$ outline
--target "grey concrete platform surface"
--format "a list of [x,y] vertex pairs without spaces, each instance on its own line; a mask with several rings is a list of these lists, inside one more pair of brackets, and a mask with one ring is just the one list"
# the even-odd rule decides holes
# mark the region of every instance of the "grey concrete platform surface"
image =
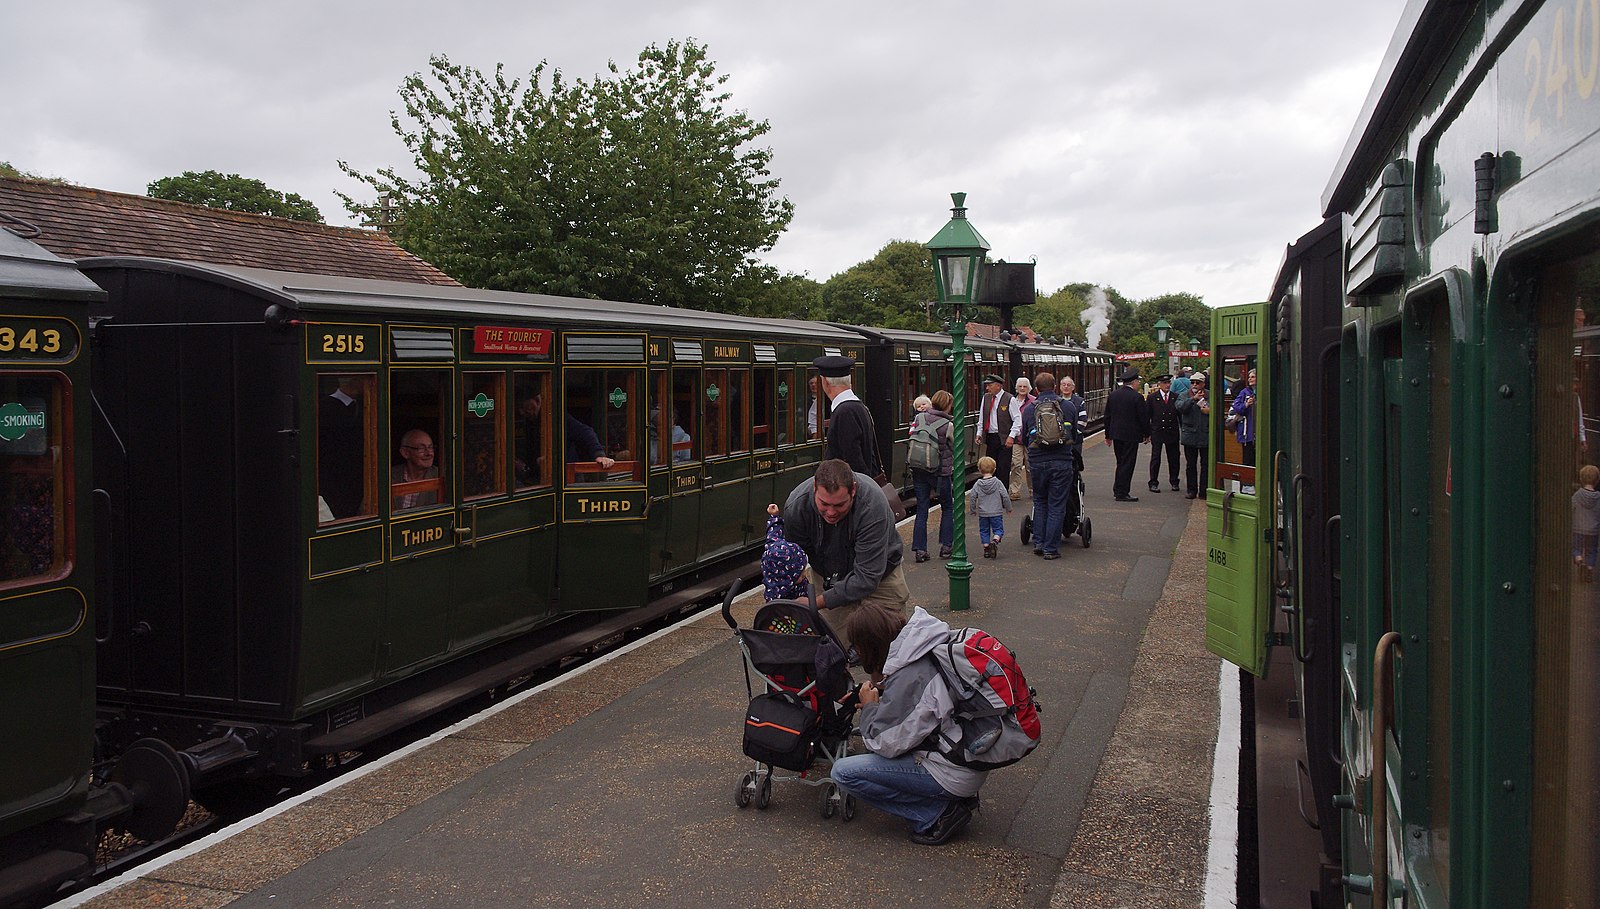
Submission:
[[[957,625],[980,625],[1014,647],[1044,706],[1044,742],[1028,760],[991,775],[980,811],[963,837],[941,848],[913,845],[903,822],[864,807],[850,823],[820,818],[817,788],[778,783],[769,811],[734,806],[735,784],[750,765],[739,749],[746,688],[737,646],[719,616],[708,615],[199,852],[88,900],[89,907],[666,906],[910,906],[1194,907],[1202,905],[1212,757],[1217,723],[1217,661],[1203,650],[1204,510],[1171,490],[1130,504],[1112,502],[1110,449],[1095,443],[1087,450],[1093,547],[1065,546],[1061,560],[1044,562],[1019,542],[1016,530],[1026,503],[1016,503],[999,560],[984,560],[971,519],[972,610],[951,614],[943,561],[906,565],[914,602]],[[737,615],[747,623],[755,606],[748,600]]]

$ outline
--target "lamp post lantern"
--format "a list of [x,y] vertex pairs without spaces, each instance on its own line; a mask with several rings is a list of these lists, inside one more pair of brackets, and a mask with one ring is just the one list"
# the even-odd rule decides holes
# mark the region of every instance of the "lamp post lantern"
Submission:
[[952,218],[925,246],[930,252],[935,273],[940,314],[947,318],[952,345],[945,353],[952,364],[953,404],[952,425],[955,474],[952,479],[953,502],[943,502],[941,507],[954,509],[952,557],[946,566],[950,581],[950,606],[953,611],[964,611],[970,607],[970,578],[974,567],[967,558],[965,530],[966,413],[966,320],[977,300],[984,260],[990,246],[966,218],[965,193],[952,193]]
[[1166,372],[1170,374],[1176,371],[1174,354],[1176,350],[1175,342],[1172,341],[1172,327],[1164,318],[1158,320],[1153,327],[1155,332],[1158,346],[1166,352],[1167,366]]
[[1201,343],[1197,337],[1190,337],[1188,344],[1188,348],[1191,353],[1196,353],[1199,351]]

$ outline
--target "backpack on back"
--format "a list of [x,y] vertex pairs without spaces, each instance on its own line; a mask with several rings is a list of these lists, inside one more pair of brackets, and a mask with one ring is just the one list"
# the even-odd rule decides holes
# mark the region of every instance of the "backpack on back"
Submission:
[[975,628],[953,629],[947,642],[936,647],[929,653],[956,703],[953,721],[930,737],[927,745],[954,763],[981,771],[1010,766],[1033,751],[1040,741],[1041,728],[1034,690],[1028,685],[1012,651],[987,632]]
[[1035,404],[1034,419],[1034,427],[1031,441],[1043,447],[1057,447],[1071,440],[1071,432],[1066,423],[1058,397],[1040,398]]
[[924,424],[919,413],[918,422],[913,425],[908,452],[908,464],[913,468],[938,472],[941,466],[939,431],[951,421],[943,417]]

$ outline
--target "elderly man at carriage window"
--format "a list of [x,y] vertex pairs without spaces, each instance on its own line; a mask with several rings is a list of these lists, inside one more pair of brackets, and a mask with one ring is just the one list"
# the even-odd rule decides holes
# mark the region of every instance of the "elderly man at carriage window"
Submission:
[[[431,436],[423,430],[413,429],[403,435],[399,448],[401,461],[393,466],[391,473],[391,483],[396,486],[440,477],[440,471],[435,459],[436,451]],[[440,498],[436,488],[423,491],[403,493],[393,497],[392,507],[394,511],[439,504]]]

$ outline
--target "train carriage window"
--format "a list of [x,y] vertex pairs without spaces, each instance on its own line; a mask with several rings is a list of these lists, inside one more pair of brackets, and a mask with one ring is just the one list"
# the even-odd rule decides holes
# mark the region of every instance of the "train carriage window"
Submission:
[[728,390],[726,411],[728,422],[728,445],[731,453],[747,452],[751,449],[748,412],[750,375],[749,369],[730,369],[728,373]]
[[751,400],[752,444],[755,449],[769,449],[775,446],[774,431],[774,396],[775,374],[772,368],[757,368],[754,372],[754,393]]
[[[672,411],[670,397],[670,377],[667,369],[659,368],[650,370],[649,377],[650,396],[649,411],[646,427],[648,462],[653,467],[665,466],[669,463],[672,452],[670,440],[666,446],[661,443],[663,422],[662,415],[664,408],[669,415]],[[671,424],[667,423],[667,435],[669,439],[671,434]]]
[[568,483],[639,482],[643,480],[644,452],[639,448],[640,407],[640,374],[635,370],[569,368],[565,373],[566,411],[563,418],[564,457]]
[[452,375],[450,370],[430,368],[392,370],[390,380],[390,444],[395,456],[390,469],[391,511],[398,512],[449,504],[453,499],[445,455],[449,440]]
[[706,369],[705,374],[704,405],[704,456],[708,458],[728,454],[726,409],[728,405],[728,369]]
[[505,376],[501,373],[467,373],[462,376],[461,427],[462,492],[463,499],[470,500],[503,494],[505,490],[506,419],[505,414]]
[[376,516],[378,506],[378,485],[376,375],[372,373],[326,374],[318,377],[317,408],[317,478],[319,525]]
[[820,378],[814,371],[803,368],[796,369],[796,374],[805,390],[804,437],[809,440],[819,440],[823,438],[826,427],[827,413],[827,402],[820,389]]
[[901,371],[901,378],[897,411],[902,417],[903,421],[908,424],[915,418],[915,413],[912,407],[912,403],[919,393],[918,388],[918,369],[914,365],[895,363]]
[[1212,393],[1214,397],[1220,394],[1220,406],[1213,406],[1212,419],[1221,425],[1216,431],[1223,444],[1217,458],[1217,474],[1212,484],[1225,490],[1229,483],[1237,482],[1245,494],[1253,494],[1255,481],[1256,373],[1257,358],[1254,345],[1233,345],[1223,350],[1219,372],[1221,377]]
[[674,423],[673,433],[675,441],[672,446],[674,463],[686,463],[700,460],[700,433],[695,421],[695,415],[700,412],[700,374],[698,369],[690,367],[673,369],[671,407]]
[[1600,251],[1551,263],[1537,276],[1534,420],[1534,531],[1531,549],[1537,594],[1532,598],[1534,638],[1533,767],[1532,906],[1600,906],[1600,846],[1593,833],[1600,825],[1600,576],[1600,441],[1594,420],[1600,404],[1600,331],[1594,305],[1600,301]]
[[67,423],[64,381],[59,377],[8,374],[0,377],[0,528],[0,588],[61,575],[72,562],[72,515],[67,505],[70,500],[72,438]]
[[533,372],[516,372],[513,376],[513,390],[516,403],[513,428],[514,445],[513,473],[517,491],[547,487],[552,484],[552,473],[549,469],[552,435],[550,429],[550,409],[544,405],[550,400],[551,376],[547,371]]
[[795,403],[803,398],[803,385],[797,385],[794,371],[787,367],[779,367],[776,374],[776,410],[775,425],[777,434],[776,445],[787,445],[797,438],[804,438],[797,435],[795,430],[797,409]]

